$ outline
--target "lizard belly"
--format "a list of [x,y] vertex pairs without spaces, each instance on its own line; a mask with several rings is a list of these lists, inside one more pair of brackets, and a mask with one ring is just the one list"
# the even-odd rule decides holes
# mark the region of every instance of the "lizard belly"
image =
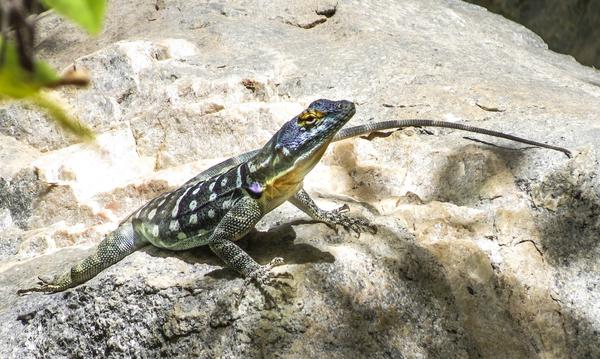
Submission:
[[184,250],[208,244],[208,240],[214,229],[200,230],[191,235],[186,234],[183,232],[172,232],[163,227],[162,234],[160,229],[162,225],[143,222],[134,224],[135,231],[149,241],[153,245],[157,247],[172,250]]
[[213,230],[201,233],[188,237],[182,239],[180,238],[168,238],[166,239],[156,238],[156,245],[154,242],[150,242],[155,246],[171,250],[185,250],[196,247],[206,245],[210,242],[208,240],[213,231]]

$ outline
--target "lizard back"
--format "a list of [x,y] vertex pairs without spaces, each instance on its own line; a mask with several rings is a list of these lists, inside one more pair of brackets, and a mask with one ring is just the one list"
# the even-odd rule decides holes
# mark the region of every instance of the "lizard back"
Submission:
[[207,239],[223,217],[246,192],[249,181],[247,163],[242,163],[222,173],[198,182],[189,182],[175,190],[161,195],[155,198],[142,207],[132,215],[131,219],[135,232],[147,239],[150,243],[158,247],[174,250],[183,250],[207,244]]

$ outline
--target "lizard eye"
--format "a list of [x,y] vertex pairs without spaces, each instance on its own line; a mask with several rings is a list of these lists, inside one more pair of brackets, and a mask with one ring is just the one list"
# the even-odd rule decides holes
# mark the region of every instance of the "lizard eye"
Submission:
[[298,125],[302,127],[311,127],[321,119],[324,117],[325,113],[324,113],[320,111],[311,109],[305,111],[298,116]]

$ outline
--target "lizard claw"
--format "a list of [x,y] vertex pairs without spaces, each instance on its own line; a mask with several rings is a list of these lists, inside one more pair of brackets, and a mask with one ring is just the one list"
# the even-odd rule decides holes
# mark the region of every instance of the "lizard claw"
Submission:
[[360,233],[367,232],[373,234],[377,233],[377,228],[367,220],[363,218],[350,217],[344,213],[350,211],[350,207],[346,204],[344,205],[331,211],[329,215],[329,221],[325,223],[330,227],[339,225],[349,232],[351,231],[355,233],[360,237]]
[[340,207],[333,210],[332,212],[336,214],[341,214],[347,212],[349,212],[350,209],[348,205],[346,204],[344,204],[344,205]]
[[344,205],[332,211],[332,213],[334,216],[333,224],[341,226],[348,231],[356,233],[359,237],[362,232],[368,232],[372,234],[376,234],[377,230],[376,226],[370,224],[370,223],[367,219],[361,218],[352,217],[345,214],[344,213],[349,211],[349,207],[345,203]]
[[271,271],[271,269],[284,263],[284,259],[280,257],[276,257],[271,260],[269,264],[260,266],[246,277],[237,301],[238,305],[240,301],[244,296],[247,289],[251,282],[254,282],[257,286],[259,290],[265,297],[268,302],[272,305],[276,305],[276,302],[274,298],[269,292],[265,290],[264,286],[267,285],[275,287],[281,287],[281,284],[288,286],[290,285],[286,283],[281,283],[273,280],[277,278],[289,279],[293,279],[293,275],[287,272],[275,273]]
[[35,292],[51,292],[51,289],[49,288],[51,281],[38,276],[38,282],[37,282],[35,287],[26,288],[17,290],[17,295],[22,296]]
[[37,286],[29,288],[21,289],[17,290],[17,295],[21,296],[29,294],[35,292],[41,292],[46,294],[50,294],[64,290],[69,287],[70,282],[70,275],[68,272],[60,276],[56,277],[53,279],[46,279],[40,276],[38,278]]
[[279,273],[275,273],[271,271],[274,267],[284,264],[284,260],[280,257],[276,257],[271,260],[269,264],[265,265],[262,265],[254,271],[246,278],[246,283],[253,281],[260,285],[270,285],[273,279],[280,278],[293,279],[293,276],[289,273],[285,272]]
[[53,279],[45,279],[48,278],[52,278],[50,277],[46,277],[38,276],[38,285],[50,285],[53,281]]
[[373,234],[377,233],[377,228],[375,225],[371,225],[369,221],[363,218],[357,218],[347,217],[346,223],[342,223],[342,226],[348,231],[352,231],[356,233],[360,237],[360,233],[367,232]]
[[35,287],[26,288],[17,290],[17,295],[22,296],[30,294],[34,292],[38,292],[49,293],[53,292],[53,288],[48,283],[41,282],[37,284],[39,285]]

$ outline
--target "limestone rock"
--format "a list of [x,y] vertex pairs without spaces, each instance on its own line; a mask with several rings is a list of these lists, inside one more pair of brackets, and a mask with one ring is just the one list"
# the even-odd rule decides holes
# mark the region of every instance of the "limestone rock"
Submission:
[[[599,357],[600,321],[599,159],[600,73],[550,51],[538,37],[522,27],[466,3],[428,0],[386,1],[268,1],[155,2],[111,0],[104,35],[91,39],[52,15],[40,21],[40,56],[61,67],[74,66],[90,71],[94,81],[88,90],[62,90],[62,99],[100,134],[97,146],[76,144],[24,105],[6,105],[0,112],[0,131],[2,135],[0,181],[0,357],[260,357],[448,357],[577,358]],[[267,215],[240,245],[262,264],[280,255],[288,264],[276,270],[293,272],[294,279],[268,291],[276,302],[252,287],[240,298],[243,281],[205,248],[176,253],[149,248],[136,252],[83,285],[60,294],[18,297],[15,290],[33,285],[36,276],[57,274],[81,258],[128,214],[158,194],[178,186],[197,173],[224,158],[259,147],[287,120],[316,98],[348,99],[357,103],[357,113],[349,125],[400,118],[433,118],[472,124],[570,148],[574,156],[569,159],[559,153],[445,129],[408,129],[333,144],[319,165],[305,178],[305,186],[322,207],[332,209],[345,203],[378,226],[378,234],[355,236],[309,221],[292,206],[284,205]]]
[[29,223],[35,204],[40,197],[46,190],[47,186],[39,181],[33,168],[24,168],[13,176],[5,178],[0,177],[0,208],[6,209],[10,212],[11,222],[23,229],[30,228]]
[[40,155],[40,152],[31,147],[24,144],[18,141],[13,137],[0,135],[0,160],[2,164],[0,168],[0,177],[7,178],[11,178],[21,169],[30,167],[32,161]]
[[123,129],[107,132],[99,136],[97,140],[91,144],[76,145],[52,152],[37,159],[33,164],[40,179],[46,183],[55,186],[69,186],[73,191],[76,200],[82,202],[99,193],[111,190],[129,182],[133,179],[152,173],[154,168],[154,161],[150,158],[144,158],[139,156],[131,130],[127,127]]

